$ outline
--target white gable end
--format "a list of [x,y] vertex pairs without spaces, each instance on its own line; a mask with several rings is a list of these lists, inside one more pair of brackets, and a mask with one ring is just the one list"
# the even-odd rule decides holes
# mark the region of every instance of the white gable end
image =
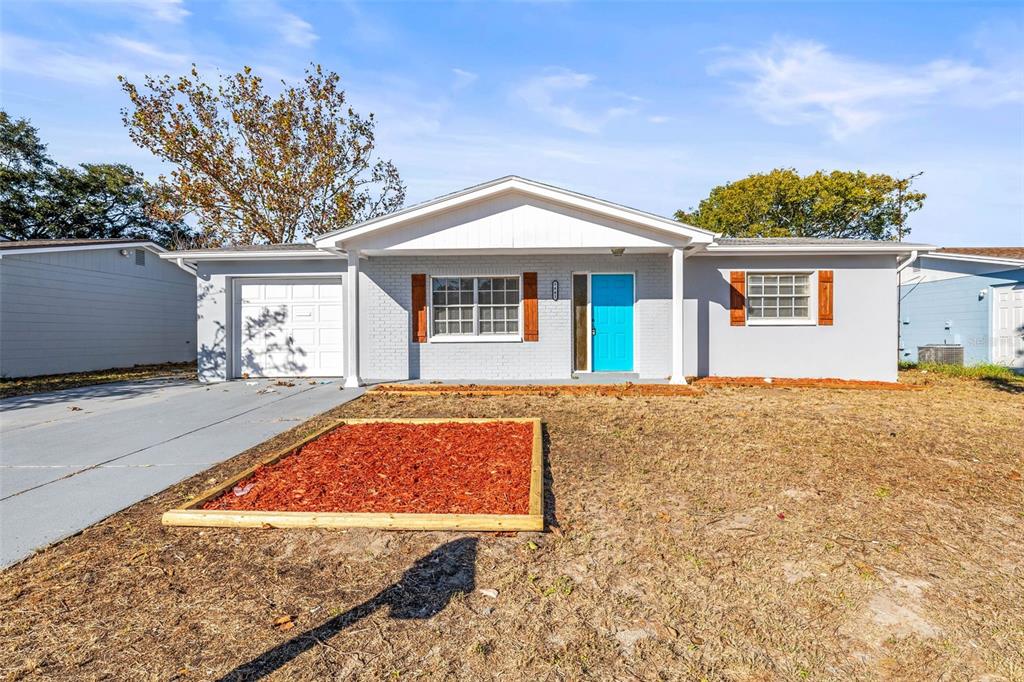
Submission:
[[347,228],[323,235],[314,242],[318,248],[403,253],[451,251],[503,251],[527,249],[546,251],[619,248],[663,251],[671,247],[711,243],[716,234],[666,218],[518,177],[511,176],[486,183]]
[[349,240],[341,240],[345,248],[355,248],[371,253],[375,251],[402,252],[475,250],[479,251],[588,249],[605,250],[610,248],[651,249],[663,250],[674,245],[686,245],[688,239],[559,205],[518,193],[507,193],[441,213],[428,215],[403,225],[381,230]]

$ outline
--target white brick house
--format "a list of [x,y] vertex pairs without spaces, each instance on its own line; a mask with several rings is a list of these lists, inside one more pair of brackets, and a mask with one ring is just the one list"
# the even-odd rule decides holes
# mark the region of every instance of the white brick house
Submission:
[[248,376],[345,376],[347,386],[371,381],[413,379],[507,380],[562,379],[589,372],[682,383],[688,375],[823,377],[893,381],[897,372],[896,270],[929,246],[888,242],[800,239],[729,239],[658,216],[517,177],[506,177],[319,237],[315,244],[255,246],[173,252],[160,256],[196,266],[198,278],[198,349],[200,378],[211,381]]

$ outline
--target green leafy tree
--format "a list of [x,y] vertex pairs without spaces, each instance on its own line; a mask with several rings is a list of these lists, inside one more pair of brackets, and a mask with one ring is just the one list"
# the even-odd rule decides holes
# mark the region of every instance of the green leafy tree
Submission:
[[406,191],[394,163],[375,158],[375,121],[372,114],[364,118],[347,105],[338,75],[314,65],[308,69],[300,86],[288,86],[276,97],[265,93],[262,79],[245,66],[242,72],[221,78],[215,87],[204,82],[195,66],[186,77],[147,77],[141,89],[121,76],[120,81],[133,106],[121,113],[133,141],[175,167],[168,177],[161,177],[159,190],[164,217],[174,220],[192,215],[204,235],[214,243],[284,243],[308,238],[401,208]]
[[141,174],[124,164],[83,164],[78,168],[60,166],[50,159],[36,129],[26,119],[14,120],[5,112],[0,111],[0,234],[9,239],[110,238],[139,238],[150,239],[165,246],[189,244],[194,236],[185,224],[154,217],[152,209],[156,200],[153,189],[146,185]]
[[920,174],[902,179],[883,174],[869,174],[859,171],[819,171],[802,177],[794,169],[776,169],[768,173],[758,174],[714,188],[695,210],[676,212],[675,217],[679,221],[734,237],[817,237],[821,238],[902,239],[910,230],[905,226],[908,215],[922,207],[927,194],[912,190],[912,183]]

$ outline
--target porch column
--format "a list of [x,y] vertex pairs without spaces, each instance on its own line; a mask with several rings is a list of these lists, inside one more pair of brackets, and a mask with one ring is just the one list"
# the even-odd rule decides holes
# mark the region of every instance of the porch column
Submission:
[[684,373],[684,252],[682,247],[677,247],[672,250],[671,259],[672,281],[671,317],[672,332],[671,337],[672,371],[669,383],[676,384],[686,384]]
[[348,249],[347,254],[347,276],[344,283],[345,302],[345,388],[361,387],[362,383],[359,373],[359,290],[360,268],[360,252],[356,249]]

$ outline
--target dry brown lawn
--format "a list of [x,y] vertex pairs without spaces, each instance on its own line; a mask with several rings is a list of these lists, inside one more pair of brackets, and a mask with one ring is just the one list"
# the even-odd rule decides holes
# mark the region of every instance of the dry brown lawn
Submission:
[[[846,391],[822,389],[710,388],[701,397],[367,396],[151,498],[0,574],[0,674],[10,679],[385,679],[700,679],[717,680],[850,679],[1024,680],[1024,395],[1019,386],[912,374],[907,380],[930,383],[924,391]],[[514,535],[163,528],[159,513],[297,436],[335,417],[514,416],[544,418],[549,466],[548,533]]]
[[13,378],[0,377],[0,398],[5,398],[122,381],[140,381],[161,378],[196,379],[196,362],[181,363],[167,363],[108,369],[86,372],[60,374]]

